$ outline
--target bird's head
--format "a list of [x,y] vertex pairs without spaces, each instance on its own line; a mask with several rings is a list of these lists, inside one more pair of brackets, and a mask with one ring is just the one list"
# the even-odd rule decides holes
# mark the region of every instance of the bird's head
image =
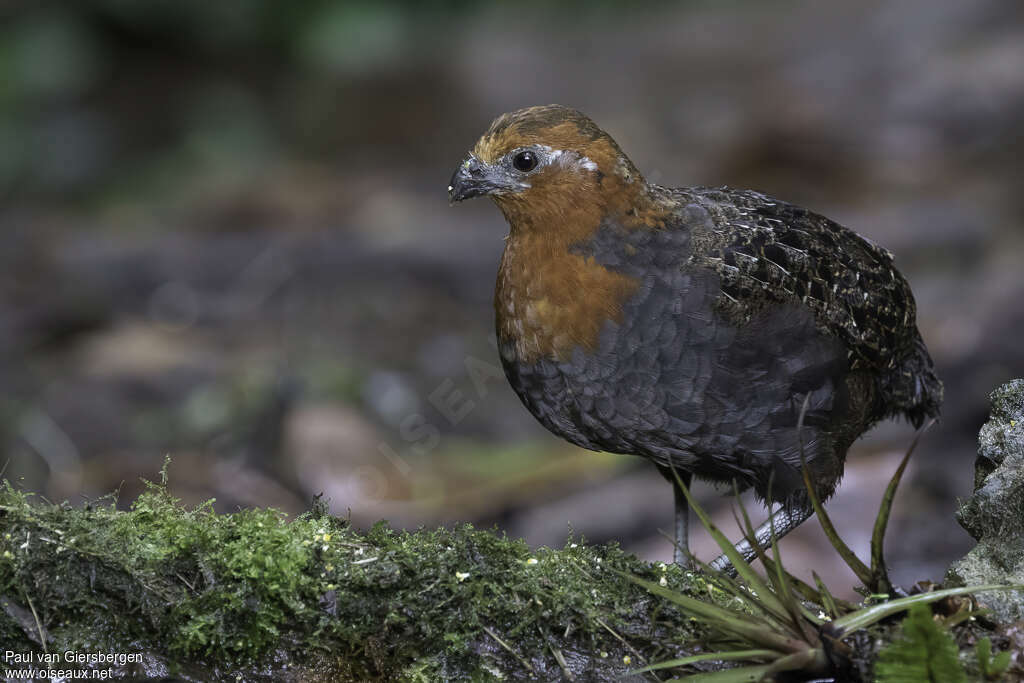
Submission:
[[619,197],[624,205],[629,201],[623,194],[632,194],[645,187],[644,179],[612,138],[581,112],[561,105],[547,105],[523,109],[502,115],[495,120],[454,172],[448,189],[451,204],[480,195],[491,196],[512,224],[545,216],[566,219],[575,211],[607,211],[609,202]]

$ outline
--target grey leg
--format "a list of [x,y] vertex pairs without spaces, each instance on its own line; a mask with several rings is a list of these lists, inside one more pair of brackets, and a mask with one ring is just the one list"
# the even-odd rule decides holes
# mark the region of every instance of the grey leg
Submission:
[[[774,521],[776,539],[780,539],[797,527],[813,514],[813,510],[809,505],[791,508],[781,507],[772,514],[770,519],[761,524],[755,531],[755,539],[761,548],[771,547],[772,521]],[[717,571],[723,571],[733,576],[737,575],[735,569],[725,555],[721,555],[712,562],[710,566]],[[736,550],[741,554],[746,561],[751,561],[758,555],[748,540],[745,538],[735,545]]]
[[[675,536],[674,563],[682,567],[689,567],[688,527],[689,505],[678,483],[673,476],[671,479],[674,493],[675,521]],[[691,486],[692,474],[679,470],[678,475],[687,488]]]

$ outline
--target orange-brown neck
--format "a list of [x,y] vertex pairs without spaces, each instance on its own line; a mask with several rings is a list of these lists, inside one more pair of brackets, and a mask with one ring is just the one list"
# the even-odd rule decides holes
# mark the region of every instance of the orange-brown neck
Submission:
[[[621,322],[622,304],[635,293],[639,283],[626,275],[606,268],[592,258],[571,251],[572,245],[583,242],[595,233],[606,219],[629,229],[643,229],[648,227],[642,217],[649,198],[644,182],[624,183],[620,178],[604,176],[551,193],[551,186],[529,198],[530,190],[519,196],[495,198],[511,227],[499,272],[495,297],[498,336],[502,343],[512,343],[518,361],[530,363],[542,358],[567,359],[577,345],[591,351],[597,347],[601,329],[606,321]],[[612,192],[608,186],[610,180],[618,185]]]

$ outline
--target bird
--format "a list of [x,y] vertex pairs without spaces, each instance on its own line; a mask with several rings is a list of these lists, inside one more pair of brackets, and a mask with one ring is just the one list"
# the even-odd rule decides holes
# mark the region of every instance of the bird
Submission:
[[[648,181],[610,135],[580,111],[561,105],[542,105],[497,116],[452,175],[448,189],[450,205],[479,196],[490,196],[510,226],[497,275],[494,302],[499,355],[508,382],[530,413],[552,433],[582,448],[645,457],[673,484],[675,510],[675,562],[688,567],[688,504],[681,488],[696,479],[752,490],[769,509],[769,518],[753,536],[761,547],[793,530],[814,513],[801,468],[806,467],[819,500],[829,499],[842,477],[847,450],[856,439],[882,419],[905,418],[916,427],[939,415],[944,390],[916,323],[916,300],[889,251],[822,215],[756,191],[723,187],[665,187]],[[757,556],[750,538],[735,545],[747,560]],[[711,564],[716,569],[731,569],[724,555]]]

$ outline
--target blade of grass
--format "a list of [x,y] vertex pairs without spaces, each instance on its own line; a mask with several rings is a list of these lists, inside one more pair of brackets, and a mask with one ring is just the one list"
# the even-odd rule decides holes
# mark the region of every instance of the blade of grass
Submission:
[[780,656],[777,651],[760,649],[704,653],[683,658],[661,662],[628,672],[627,676],[659,670],[684,666],[705,661],[727,661],[763,658],[776,659]]
[[969,619],[974,619],[986,616],[992,613],[992,610],[988,609],[978,609],[980,610],[968,611],[963,611],[946,618],[943,621],[944,628],[949,629]]
[[884,561],[884,538],[894,498],[910,458],[922,436],[937,422],[933,418],[922,429],[918,430],[887,487],[883,496],[873,530],[871,545],[871,570],[877,581],[878,592],[892,593],[892,588]]
[[710,602],[706,602],[680,593],[656,583],[613,569],[617,573],[632,582],[643,587],[649,591],[674,603],[691,613],[709,621],[732,620],[740,617],[748,622],[760,622],[767,624],[761,616],[738,613]]
[[[797,577],[788,572],[784,567],[780,568],[789,583],[792,590],[799,594],[804,601],[820,604],[822,603],[819,593],[812,587]],[[767,558],[767,562],[766,566],[770,572],[776,572],[776,562],[771,558]],[[806,610],[802,609],[802,613],[808,613]]]
[[[764,563],[766,559],[766,555],[764,550],[757,541],[756,533],[748,514],[741,500],[738,488],[734,479],[733,483],[734,497],[734,505],[732,509],[734,520],[746,540],[750,545],[754,552],[756,557]],[[775,578],[770,572],[766,572],[766,578],[773,583],[773,587],[778,588],[774,582]],[[771,520],[771,511],[769,507],[769,517]],[[737,515],[738,508],[740,515]]]
[[905,610],[916,604],[928,604],[947,597],[985,591],[998,590],[1024,590],[1024,585],[987,584],[983,585],[945,589],[897,599],[865,608],[834,620],[831,624],[845,634],[865,627],[887,617]]
[[[769,508],[769,520],[771,531],[771,541],[772,557],[771,561],[756,539],[756,533],[746,510],[740,499],[738,490],[734,481],[734,494],[742,519],[742,525],[737,518],[737,523],[744,532],[745,536],[766,569],[766,574],[772,582],[781,603],[787,611],[790,620],[783,625],[789,630],[806,642],[813,644],[817,642],[816,636],[807,632],[800,613],[802,607],[794,597],[791,587],[782,568],[772,512]],[[771,489],[771,480],[769,480],[769,492]]]
[[792,654],[778,659],[771,663],[765,674],[770,674],[795,670],[799,670],[803,672],[814,673],[825,672],[828,668],[828,661],[824,650],[819,647]]
[[702,524],[720,547],[739,575],[749,587],[755,590],[768,611],[778,618],[784,618],[786,614],[785,608],[763,580],[743,558],[726,536],[720,531],[700,505],[696,501],[673,467],[672,470],[678,484],[684,494],[691,509],[696,513]]
[[[783,571],[794,589],[802,596],[804,600],[827,608],[826,601],[830,601],[836,608],[835,614],[830,614],[830,618],[849,612],[855,611],[858,607],[846,601],[834,598],[813,571],[812,572],[819,584],[817,589],[790,573],[783,566]],[[812,621],[818,621],[815,617]],[[770,558],[768,562],[773,562]]]
[[[647,660],[640,652],[600,618],[595,618],[596,623],[600,625],[637,657],[640,662],[643,663]],[[652,673],[650,676],[657,681],[658,679],[656,675]]]
[[[769,562],[767,557],[762,556],[762,561],[767,571],[771,571],[772,564],[774,564],[775,573],[778,578],[782,602],[788,609],[798,632],[804,641],[813,644],[818,644],[818,639],[815,633],[808,631],[808,624],[800,617],[807,612],[796,598],[793,591],[793,585],[789,579],[789,574],[784,569],[778,542],[778,538],[775,527],[774,516],[769,509],[769,519],[771,538],[772,560]],[[818,624],[818,620],[807,615],[810,623]],[[747,518],[748,527],[750,522]]]
[[819,522],[829,541],[838,553],[862,583],[870,589],[873,577],[871,572],[849,547],[840,537],[822,505],[811,477],[810,471],[807,465],[802,434],[804,420],[809,404],[809,393],[804,400],[798,420],[797,429],[802,475],[809,499],[817,515]]
[[802,624],[805,637],[809,642],[817,642],[816,628],[827,621],[818,616],[821,610],[816,612],[805,605],[806,601],[820,606],[821,601],[816,591],[808,585],[792,575],[783,567],[782,571],[790,583],[794,598],[794,603],[806,622]]
[[714,585],[721,590],[732,595],[747,604],[760,618],[781,628],[785,627],[786,623],[785,619],[772,613],[755,593],[732,577],[723,572],[717,572],[709,565],[695,558],[696,568],[706,574],[708,582]]
[[548,647],[562,671],[562,674],[565,679],[571,682],[575,681],[576,679],[575,675],[569,670],[567,663],[560,649],[554,646],[550,643],[548,643]]
[[840,614],[836,601],[818,574],[812,571],[812,575],[817,585],[822,604],[825,608],[829,616],[834,620],[838,618]]
[[771,648],[783,653],[797,652],[806,648],[806,644],[780,634],[774,629],[772,625],[753,615],[736,613],[721,607],[698,600],[661,586],[657,583],[614,570],[623,577],[645,588],[649,591],[674,603],[689,613],[702,617],[709,625],[717,630],[729,633],[763,648]]
[[523,657],[501,638],[491,629],[485,625],[481,626],[481,627],[485,633],[495,640],[499,645],[514,656],[528,671],[533,672],[534,669],[530,662]]
[[762,680],[771,665],[757,665],[755,666],[742,667],[720,671],[701,673],[689,675],[684,679],[672,679],[664,683],[756,683]]
[[[765,563],[768,559],[764,550],[757,541],[756,534],[747,512],[739,497],[739,493],[734,481],[734,492],[735,504],[732,510],[734,520],[743,535],[745,540],[749,543],[757,559],[761,561],[767,567]],[[780,594],[780,586],[776,585],[777,577],[771,572],[766,572],[766,577],[775,593]],[[741,514],[737,515],[737,508]]]

